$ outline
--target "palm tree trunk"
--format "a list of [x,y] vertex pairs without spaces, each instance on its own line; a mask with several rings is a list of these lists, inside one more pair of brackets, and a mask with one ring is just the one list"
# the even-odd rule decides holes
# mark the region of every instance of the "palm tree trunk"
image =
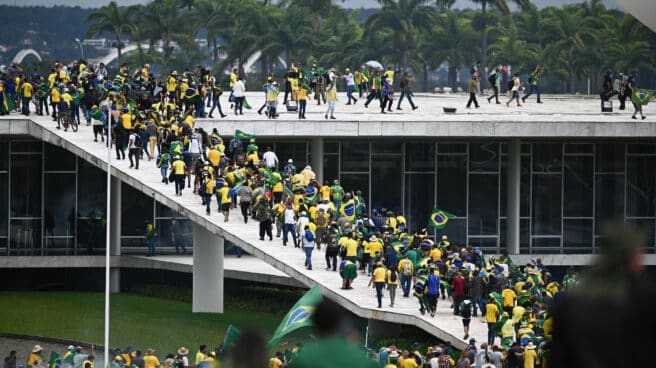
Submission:
[[570,88],[570,93],[572,93],[573,95],[575,88],[575,77],[572,62],[570,61],[568,69],[569,78]]
[[448,76],[448,84],[451,89],[452,89],[452,92],[456,92],[456,88],[457,70],[456,66],[449,63]]
[[407,65],[408,50],[404,49],[402,53],[402,59],[403,67],[404,69],[408,66]]
[[423,92],[428,92],[428,67],[427,63],[424,63],[423,66],[423,82],[422,80],[423,88]]
[[486,12],[487,0],[484,0],[481,2],[482,6],[482,25],[481,60],[481,64],[480,68],[483,69],[479,71],[479,79],[481,90],[484,90],[487,77],[486,73],[487,59],[487,45],[488,41],[487,36],[487,16]]

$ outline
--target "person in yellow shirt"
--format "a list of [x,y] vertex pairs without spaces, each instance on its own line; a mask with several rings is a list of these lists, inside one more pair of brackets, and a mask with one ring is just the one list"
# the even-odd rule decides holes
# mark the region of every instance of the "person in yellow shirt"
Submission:
[[182,190],[184,189],[185,177],[185,172],[187,168],[186,165],[182,159],[180,159],[180,156],[175,156],[172,164],[171,165],[171,169],[174,173],[175,183],[176,196],[182,196]]
[[499,315],[499,309],[495,301],[491,299],[486,305],[486,309],[485,318],[488,325],[488,345],[493,345],[496,335],[495,326],[498,321]]
[[386,273],[386,282],[387,288],[389,292],[390,298],[390,307],[394,307],[395,298],[396,290],[399,284],[399,275],[397,270],[393,268],[389,268]]
[[52,115],[53,121],[57,121],[57,109],[61,100],[61,96],[59,88],[57,86],[53,86],[55,87],[52,87],[50,93],[51,99]]
[[224,216],[224,222],[229,222],[229,211],[232,203],[232,199],[230,196],[230,189],[228,185],[224,185],[223,187],[217,190],[217,201],[219,201],[219,197],[220,195],[221,210]]
[[203,192],[205,198],[204,201],[206,205],[206,214],[209,215],[211,214],[210,208],[212,195],[214,194],[216,185],[216,182],[212,176],[213,175],[210,175],[204,179],[202,184]]
[[413,261],[409,259],[407,254],[404,254],[402,259],[399,262],[397,269],[399,273],[401,283],[401,287],[403,291],[403,297],[409,297],[410,290],[412,281],[414,274],[414,266]]
[[206,345],[200,345],[199,348],[198,352],[197,352],[195,357],[195,361],[194,365],[197,366],[207,358],[207,349]]
[[510,315],[512,315],[513,310],[516,297],[516,293],[509,287],[508,286],[502,291],[503,305],[502,303],[503,310],[509,314]]
[[306,87],[305,82],[304,80],[301,80],[299,88],[297,92],[298,100],[298,118],[301,119],[306,119],[305,115],[307,103],[307,99],[308,91]]
[[231,104],[231,110],[234,106],[232,105],[235,100],[233,92],[233,88],[236,83],[238,79],[238,68],[234,68],[231,73],[229,79],[229,87],[231,91],[230,95],[229,96],[229,101]]
[[376,290],[376,294],[378,302],[378,308],[382,308],[382,304],[383,290],[385,286],[386,282],[386,272],[381,262],[378,262],[372,274],[372,276],[368,285],[370,288],[373,284]]
[[342,238],[338,241],[338,245],[345,250],[345,259],[354,263],[356,262],[357,257],[357,253],[358,243],[353,237],[353,232],[349,232],[347,236]]
[[21,86],[22,103],[21,104],[22,110],[22,114],[29,116],[30,112],[29,105],[31,101],[33,93],[33,88],[32,84],[28,81],[25,81]]
[[529,341],[524,352],[523,359],[524,363],[523,367],[526,368],[535,368],[537,359],[536,346],[533,342],[534,341]]
[[274,357],[270,358],[268,365],[268,368],[282,368],[283,366],[282,359],[281,361],[282,355],[282,353],[278,351],[279,352],[276,352]]
[[328,182],[329,181],[325,181],[324,185],[319,189],[322,201],[326,200],[330,200],[331,188]]
[[160,362],[156,356],[153,354],[155,353],[154,349],[150,348],[148,348],[144,357],[143,358],[144,364],[144,368],[157,368],[161,366]]
[[27,361],[26,366],[30,368],[34,367],[38,365],[43,366],[45,365],[44,359],[42,355],[43,349],[39,344],[35,345]]

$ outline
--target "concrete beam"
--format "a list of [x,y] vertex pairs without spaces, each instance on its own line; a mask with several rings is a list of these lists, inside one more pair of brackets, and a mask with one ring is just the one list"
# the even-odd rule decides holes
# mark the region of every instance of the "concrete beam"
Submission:
[[192,311],[195,313],[223,313],[223,294],[224,290],[223,283],[223,265],[224,239],[212,233],[208,230],[200,225],[194,224],[193,231],[193,296]]
[[324,139],[321,137],[314,137],[310,142],[311,161],[311,165],[314,172],[315,172],[317,181],[323,185],[324,179],[323,169],[324,153]]

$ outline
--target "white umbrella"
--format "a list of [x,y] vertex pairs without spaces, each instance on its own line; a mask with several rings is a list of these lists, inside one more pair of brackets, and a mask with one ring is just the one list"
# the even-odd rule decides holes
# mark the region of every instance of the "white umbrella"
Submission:
[[374,60],[371,60],[367,62],[366,65],[371,67],[375,69],[376,68],[378,68],[383,69],[383,65],[379,62]]

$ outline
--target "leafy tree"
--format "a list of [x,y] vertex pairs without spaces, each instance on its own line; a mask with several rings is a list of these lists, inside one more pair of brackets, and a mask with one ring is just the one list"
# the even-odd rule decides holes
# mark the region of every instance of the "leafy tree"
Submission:
[[111,1],[108,5],[102,7],[88,16],[87,21],[93,23],[87,33],[88,37],[104,33],[114,34],[115,42],[113,46],[118,50],[118,61],[120,65],[123,45],[122,38],[129,35],[133,27],[132,17],[131,16],[133,7],[119,7],[115,1]]

